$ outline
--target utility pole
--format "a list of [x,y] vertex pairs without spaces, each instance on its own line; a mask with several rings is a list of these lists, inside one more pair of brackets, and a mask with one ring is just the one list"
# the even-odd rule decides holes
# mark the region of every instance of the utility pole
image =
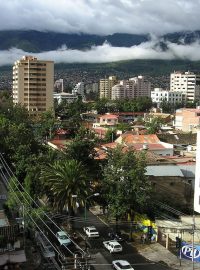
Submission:
[[195,216],[193,212],[193,217],[192,232],[192,269],[194,270],[194,238],[195,224]]

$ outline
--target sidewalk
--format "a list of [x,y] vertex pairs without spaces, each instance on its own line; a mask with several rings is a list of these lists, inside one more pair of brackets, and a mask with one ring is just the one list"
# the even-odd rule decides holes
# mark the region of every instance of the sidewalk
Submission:
[[[141,254],[141,255],[149,260],[156,262],[165,263],[170,267],[173,269],[187,270],[193,269],[193,266],[191,261],[183,259],[181,261],[181,267],[180,265],[180,261],[178,257],[173,254],[164,247],[158,243],[153,243],[148,245],[144,244],[137,244],[133,243],[133,246],[137,248],[139,254]],[[194,265],[194,269],[199,269],[199,263],[195,263]]]
[[[160,263],[168,265],[171,268],[175,270],[187,270],[200,269],[200,264],[198,263],[194,263],[194,269],[193,266],[192,261],[187,260],[183,259],[181,260],[181,264],[180,266],[180,261],[178,257],[172,253],[160,244],[159,243],[143,244],[139,243],[139,241],[134,241],[136,242],[131,242],[130,244],[137,249],[138,253],[140,254],[147,259],[151,261]],[[90,208],[90,211],[100,219],[104,224],[108,226],[104,220],[102,218],[102,214],[98,208],[92,207],[94,208]]]

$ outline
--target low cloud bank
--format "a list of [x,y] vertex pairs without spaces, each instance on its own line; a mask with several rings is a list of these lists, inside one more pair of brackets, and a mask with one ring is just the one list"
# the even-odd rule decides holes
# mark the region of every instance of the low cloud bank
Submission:
[[123,60],[146,59],[175,60],[173,59],[197,61],[200,60],[200,40],[196,40],[196,41],[188,45],[183,43],[179,44],[168,42],[164,42],[153,37],[150,41],[146,42],[130,47],[114,47],[106,42],[100,46],[93,46],[87,50],[77,50],[69,49],[64,45],[60,48],[54,51],[43,52],[35,54],[36,53],[28,53],[16,48],[12,48],[8,50],[4,51],[0,51],[0,66],[7,65],[12,65],[15,61],[19,59],[25,55],[32,55],[42,60],[52,60],[56,63],[102,63],[119,61]]

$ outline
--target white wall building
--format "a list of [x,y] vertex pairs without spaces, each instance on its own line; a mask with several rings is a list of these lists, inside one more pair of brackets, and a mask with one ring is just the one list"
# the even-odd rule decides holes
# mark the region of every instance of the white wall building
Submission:
[[152,90],[151,92],[151,96],[152,102],[159,104],[165,101],[172,104],[181,103],[183,99],[183,95],[182,92],[178,91],[173,91],[165,90],[161,88],[154,88],[153,92]]
[[58,100],[57,101],[59,105],[62,101],[66,101],[67,103],[71,103],[77,100],[78,98],[78,96],[70,93],[61,92],[63,93],[54,93],[53,96],[54,100]]
[[88,94],[92,92],[93,93],[98,93],[99,89],[99,84],[97,83],[91,83],[86,85],[85,84],[85,88],[86,94]]
[[85,99],[84,88],[84,83],[82,82],[80,82],[76,84],[72,91],[72,94],[77,95],[81,95],[82,99]]
[[196,74],[188,71],[188,72],[183,73],[181,72],[175,72],[170,75],[170,91],[177,91],[182,92],[185,96],[186,101],[190,101],[192,102],[196,99],[200,99],[200,74]]

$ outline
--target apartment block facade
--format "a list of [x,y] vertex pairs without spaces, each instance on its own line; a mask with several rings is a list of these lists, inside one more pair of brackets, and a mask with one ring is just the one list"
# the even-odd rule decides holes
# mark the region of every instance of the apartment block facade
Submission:
[[116,76],[109,76],[108,78],[102,79],[100,80],[99,87],[100,96],[101,100],[103,98],[111,99],[112,92],[112,88],[116,83],[117,85],[117,80]]
[[39,60],[35,57],[31,56],[25,56],[19,60],[14,63],[13,70],[13,104],[20,104],[26,107],[29,112],[29,114],[34,115],[39,114],[53,108],[53,100],[54,78],[54,61],[47,61]]
[[200,74],[196,74],[192,72],[180,72],[176,71],[170,75],[170,91],[177,91],[182,92],[185,97],[185,101],[188,102],[192,102],[195,100],[200,100]]
[[151,96],[152,102],[159,104],[165,101],[173,105],[174,104],[178,103],[182,103],[183,97],[183,96],[182,92],[178,91],[173,91],[165,90],[161,88],[155,88],[153,89],[155,90],[151,91]]
[[119,99],[123,99],[127,98],[128,99],[133,99],[142,96],[146,96],[150,97],[151,89],[151,83],[146,80],[145,80],[143,76],[137,76],[139,77],[132,78],[128,80],[123,80],[119,82],[119,83],[112,87],[112,91],[111,98],[113,100]]

